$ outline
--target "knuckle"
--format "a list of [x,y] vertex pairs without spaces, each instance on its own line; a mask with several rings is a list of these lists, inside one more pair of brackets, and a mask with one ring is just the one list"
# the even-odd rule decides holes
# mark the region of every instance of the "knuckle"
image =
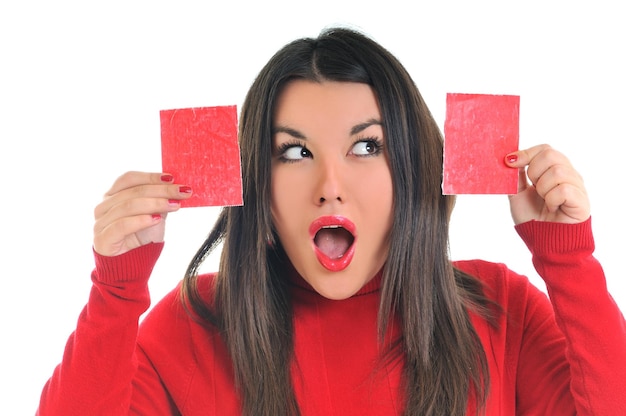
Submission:
[[103,209],[100,204],[93,209],[93,217],[96,221],[97,220],[102,217],[103,213]]
[[100,235],[103,229],[104,228],[101,220],[97,220],[94,222],[93,229],[94,236],[96,236]]
[[133,198],[135,198],[142,197],[146,195],[146,186],[142,185],[133,186],[133,187],[128,189]]
[[[120,218],[124,218],[130,215],[134,215],[137,211],[137,198],[129,198],[119,201],[118,203],[114,208],[116,212],[116,216]],[[140,191],[135,191],[138,192]]]
[[133,187],[136,184],[140,182],[140,172],[134,171],[127,171],[118,177],[114,182],[112,186],[105,196],[110,196],[119,192],[125,189]]
[[552,166],[552,173],[558,182],[565,182],[568,178],[570,175],[570,170],[564,166],[560,164],[557,164]]
[[547,157],[549,158],[553,158],[558,152],[553,148],[550,146],[546,144],[547,145],[543,145],[542,149],[542,153]]

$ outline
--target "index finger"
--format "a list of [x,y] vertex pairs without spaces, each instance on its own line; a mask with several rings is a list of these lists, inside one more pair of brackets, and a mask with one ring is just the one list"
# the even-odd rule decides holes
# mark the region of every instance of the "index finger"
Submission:
[[[105,195],[102,202],[94,209],[94,217],[100,218],[107,214],[113,209],[122,210],[126,216],[131,211],[136,216],[139,212],[135,202],[139,201],[144,210],[149,206],[152,212],[167,212],[172,201],[179,201],[187,199],[193,194],[190,187],[173,184],[173,176],[169,174],[136,172],[127,172],[118,178],[112,187]],[[174,205],[179,205],[179,202],[175,202]]]

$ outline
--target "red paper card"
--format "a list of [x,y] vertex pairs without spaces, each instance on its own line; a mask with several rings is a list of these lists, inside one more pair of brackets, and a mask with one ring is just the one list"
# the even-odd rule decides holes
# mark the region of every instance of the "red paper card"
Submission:
[[463,94],[447,94],[446,118],[444,128],[444,168],[442,189],[444,194],[517,194],[518,170],[507,167],[504,162],[506,154],[518,150],[519,140],[519,96],[507,95]]
[[172,174],[176,183],[190,186],[193,191],[192,196],[180,204],[184,207],[243,205],[240,153],[237,138],[237,115],[236,106],[220,106],[216,107],[206,107],[164,110],[160,112],[162,171]]

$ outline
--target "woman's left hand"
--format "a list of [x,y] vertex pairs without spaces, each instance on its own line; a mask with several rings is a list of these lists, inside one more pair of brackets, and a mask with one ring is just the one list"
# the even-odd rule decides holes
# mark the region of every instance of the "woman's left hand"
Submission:
[[566,223],[579,223],[588,219],[590,215],[590,205],[587,193],[581,176],[573,167],[570,162],[563,154],[544,144],[515,152],[506,156],[505,161],[508,166],[519,169],[518,194],[509,196],[511,211],[514,222],[518,224],[532,220]]

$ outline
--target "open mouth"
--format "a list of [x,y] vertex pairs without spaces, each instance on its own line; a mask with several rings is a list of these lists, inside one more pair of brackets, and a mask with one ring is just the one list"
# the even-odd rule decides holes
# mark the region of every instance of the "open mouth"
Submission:
[[314,238],[314,242],[318,249],[325,255],[331,259],[335,260],[343,257],[346,252],[354,241],[354,236],[343,227],[334,225],[336,226],[329,226],[321,228],[316,234]]
[[337,216],[327,216],[316,219],[309,228],[315,252],[319,262],[327,269],[331,271],[340,271],[346,268],[350,263],[354,254],[355,243],[356,239],[355,225],[345,217]]

